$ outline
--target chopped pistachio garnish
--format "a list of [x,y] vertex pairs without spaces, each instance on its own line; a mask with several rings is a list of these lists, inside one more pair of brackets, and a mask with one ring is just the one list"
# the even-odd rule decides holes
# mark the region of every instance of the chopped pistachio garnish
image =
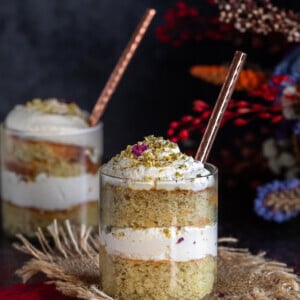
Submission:
[[82,117],[83,115],[82,111],[80,109],[75,103],[71,102],[72,103],[60,102],[59,100],[52,98],[47,99],[43,100],[39,98],[36,98],[26,103],[26,107],[37,110],[38,111],[47,114],[58,114],[63,115],[78,116]]
[[123,232],[119,232],[118,235],[118,237],[124,237],[125,235],[125,233]]
[[175,175],[177,177],[182,177],[184,175],[182,173],[178,172],[176,172]]
[[179,169],[184,170],[188,169],[186,168],[188,167],[184,164],[181,164],[179,167]]
[[[112,159],[116,161],[125,158],[129,159],[132,166],[158,167],[166,167],[170,165],[175,161],[180,160],[185,160],[187,156],[179,151],[176,151],[177,145],[171,141],[163,139],[163,137],[155,137],[152,135],[145,137],[144,141],[141,141],[134,145],[128,145],[124,151],[123,151]],[[181,168],[186,168],[183,163]],[[138,151],[142,147],[143,147],[142,151]]]
[[169,230],[170,229],[165,228],[164,230],[163,228],[163,232],[167,238],[171,238],[171,234]]

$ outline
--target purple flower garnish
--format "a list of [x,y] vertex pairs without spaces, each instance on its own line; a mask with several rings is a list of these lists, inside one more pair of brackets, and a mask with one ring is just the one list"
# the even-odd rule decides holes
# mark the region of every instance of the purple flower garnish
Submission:
[[143,143],[139,144],[137,144],[133,145],[131,152],[137,157],[139,157],[144,151],[148,149],[148,148],[147,144]]
[[177,240],[177,244],[178,244],[184,241],[184,238],[182,237]]
[[298,213],[298,211],[292,211],[288,212],[279,210],[272,210],[272,208],[266,205],[266,199],[268,195],[274,193],[287,190],[292,190],[300,187],[300,179],[290,179],[283,181],[276,180],[260,187],[257,190],[257,196],[254,202],[254,208],[257,214],[262,217],[266,220],[275,222],[280,223],[287,221],[295,217]]

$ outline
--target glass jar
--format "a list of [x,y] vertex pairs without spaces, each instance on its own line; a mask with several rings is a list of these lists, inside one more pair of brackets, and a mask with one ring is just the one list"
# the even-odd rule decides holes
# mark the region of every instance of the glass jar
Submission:
[[103,149],[103,124],[94,127],[79,129],[74,133],[35,133],[8,129],[2,126],[1,131],[1,182],[2,216],[2,226],[5,233],[10,236],[21,233],[29,237],[33,237],[38,227],[44,228],[55,219],[59,222],[68,219],[74,223],[83,223],[96,226],[98,222],[98,193],[99,189],[98,170],[101,161]]
[[100,265],[100,284],[104,292],[113,297],[121,299],[203,299],[212,293],[216,281],[217,259],[217,209],[218,203],[217,168],[207,163],[204,167],[210,171],[210,175],[184,180],[164,181],[158,180],[153,183],[133,181],[126,178],[119,178],[107,175],[100,170],[100,241],[99,261]]

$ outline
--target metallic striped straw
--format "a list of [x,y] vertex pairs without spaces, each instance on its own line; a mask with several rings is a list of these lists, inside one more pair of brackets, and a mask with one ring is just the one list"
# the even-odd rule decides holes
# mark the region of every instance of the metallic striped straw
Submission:
[[225,111],[231,98],[233,92],[240,73],[242,69],[245,62],[247,56],[244,52],[236,51],[233,59],[224,82],[213,110],[207,126],[198,149],[195,158],[203,163],[205,163],[209,154],[222,120]]
[[90,125],[95,126],[99,121],[109,101],[124,73],[135,52],[138,47],[150,24],[156,12],[154,9],[147,9],[147,10],[138,25],[130,40],[127,45],[117,63],[106,84],[100,95],[97,100],[90,117]]

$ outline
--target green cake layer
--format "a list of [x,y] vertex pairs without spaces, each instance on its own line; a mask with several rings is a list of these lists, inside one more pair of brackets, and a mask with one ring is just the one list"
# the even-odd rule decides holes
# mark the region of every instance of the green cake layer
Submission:
[[203,299],[212,292],[215,283],[217,262],[216,258],[209,255],[201,259],[184,262],[164,261],[148,261],[127,259],[108,255],[103,248],[100,251],[100,273],[101,283],[103,291],[114,298],[128,300],[170,300],[168,299],[192,300]]
[[175,189],[170,191],[153,189],[149,190],[136,190],[123,186],[107,184],[101,186],[101,197],[106,200],[101,202],[101,216],[103,224],[107,226],[121,227],[140,227],[144,228],[148,227],[193,226],[203,227],[215,223],[217,216],[217,192],[215,188],[209,188],[195,192],[191,191]]
[[70,220],[72,224],[85,224],[93,226],[97,226],[98,222],[98,204],[96,200],[90,201],[80,205],[77,205],[65,210],[49,211],[41,210],[32,208],[20,207],[2,199],[2,225],[5,233],[10,236],[15,236],[15,234],[20,233],[24,234],[29,237],[34,237],[38,227],[44,228],[50,224],[55,219],[63,224],[66,219]]

